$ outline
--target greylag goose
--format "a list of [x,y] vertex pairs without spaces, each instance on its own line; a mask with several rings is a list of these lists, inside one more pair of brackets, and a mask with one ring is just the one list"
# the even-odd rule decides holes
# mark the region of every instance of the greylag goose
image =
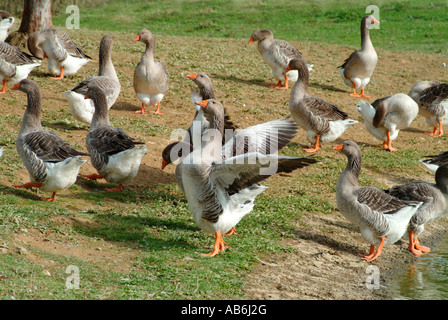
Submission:
[[[182,179],[186,195],[193,218],[198,227],[204,231],[215,235],[215,244],[212,252],[205,256],[214,256],[225,249],[225,244],[221,235],[234,233],[236,224],[253,209],[255,197],[267,188],[257,183],[279,172],[290,172],[317,162],[316,159],[279,156],[275,154],[264,154],[255,150],[244,151],[244,144],[241,145],[242,149],[241,154],[227,157],[222,155],[222,141],[221,137],[224,131],[224,110],[222,104],[214,99],[196,102],[203,110],[211,126],[204,132],[200,147],[196,148],[182,160]],[[257,135],[257,145],[266,147],[274,136],[270,134],[264,135]]]
[[[375,68],[377,64],[378,58],[375,50],[370,39],[369,30],[370,25],[374,23],[381,23],[369,14],[368,16],[364,16],[361,22],[361,49],[355,51],[345,60],[343,64],[338,67],[343,80],[347,85],[353,89],[353,92],[349,95],[356,97],[360,97],[371,98],[364,94],[364,90],[369,82]],[[361,89],[361,94],[356,94],[356,89]]]
[[445,152],[435,155],[426,156],[422,159],[418,160],[423,163],[428,170],[433,174],[435,174],[437,170],[442,164],[447,163],[448,163],[448,151],[445,151]]
[[9,12],[0,10],[0,42],[1,42],[5,41],[8,36],[9,31],[12,27],[15,21],[15,20]]
[[98,75],[89,77],[81,82],[74,88],[65,92],[65,96],[68,102],[72,114],[75,119],[85,123],[90,124],[95,108],[91,99],[84,99],[89,86],[94,85],[100,87],[106,95],[108,108],[112,107],[120,93],[121,86],[111,58],[113,42],[112,36],[106,34],[101,40],[99,50],[99,68]]
[[[336,187],[336,197],[338,210],[350,221],[360,228],[361,236],[371,244],[369,254],[361,256],[368,262],[375,260],[382,252],[383,246],[395,243],[405,234],[408,225],[411,218],[417,211],[423,202],[401,200],[377,188],[373,187],[359,186],[358,179],[361,169],[362,154],[358,145],[352,141],[346,141],[332,149],[344,153],[348,159],[347,166],[338,179]],[[378,245],[376,252],[375,245]]]
[[[299,50],[284,40],[274,40],[273,32],[264,28],[253,33],[250,38],[249,44],[256,41],[258,49],[263,59],[271,68],[274,76],[279,81],[274,87],[278,89],[289,89],[289,82],[296,82],[298,78],[298,74],[295,70],[285,71],[290,61],[295,58],[302,58],[302,55]],[[312,65],[308,65],[309,71],[312,71]],[[282,81],[284,81],[284,85],[282,87]]]
[[432,132],[428,132],[429,135],[435,137],[439,137],[443,135],[443,124],[447,122],[448,112],[447,113],[448,105],[448,83],[443,83],[439,81],[421,81],[412,87],[408,95],[419,105],[419,114],[426,118],[426,122],[434,128]]
[[440,166],[435,173],[435,184],[421,181],[393,187],[385,192],[395,197],[407,201],[418,201],[424,203],[411,218],[408,228],[408,235],[405,234],[409,240],[409,249],[416,257],[426,253],[430,252],[430,248],[420,245],[418,238],[424,230],[425,224],[440,218],[448,213],[448,161]]
[[15,185],[14,188],[28,188],[37,187],[46,192],[52,192],[52,197],[48,198],[42,198],[42,200],[55,201],[56,193],[61,190],[67,189],[76,182],[77,177],[80,167],[87,161],[80,158],[87,154],[73,149],[68,143],[64,141],[54,133],[43,130],[40,119],[41,111],[41,94],[37,83],[29,79],[25,79],[11,88],[18,89],[27,94],[27,105],[26,109],[16,143],[18,153],[30,176],[30,182],[20,185]]
[[131,181],[137,175],[141,162],[142,157],[149,151],[143,142],[137,142],[123,131],[122,129],[111,126],[108,114],[107,100],[106,96],[101,88],[96,86],[89,86],[86,97],[93,101],[95,108],[89,131],[86,138],[86,146],[91,158],[92,165],[97,170],[98,174],[80,175],[91,180],[102,179],[102,178],[111,183],[117,183],[119,187],[112,189],[105,189],[108,191],[121,191],[124,183]]
[[322,99],[310,96],[308,92],[309,73],[306,65],[303,59],[294,59],[290,61],[287,70],[298,70],[299,79],[295,84],[291,92],[289,103],[289,110],[293,118],[303,129],[307,130],[307,137],[310,142],[314,143],[314,147],[303,149],[307,152],[314,152],[319,150],[320,146],[320,142],[332,142],[342,135],[347,129],[357,123],[358,121],[349,118],[349,115],[342,111],[336,106],[329,103]]
[[134,90],[142,104],[141,109],[135,112],[138,113],[146,113],[145,106],[153,105],[157,106],[157,110],[151,112],[160,115],[164,114],[160,110],[160,103],[164,96],[169,91],[168,77],[164,65],[160,62],[154,60],[154,51],[156,43],[153,34],[145,28],[140,31],[133,40],[143,42],[146,46],[145,52],[142,56],[141,60],[136,67],[134,74]]
[[18,83],[22,80],[28,77],[29,73],[35,68],[41,64],[35,61],[32,57],[15,46],[13,46],[5,42],[0,42],[0,79],[3,83],[3,87],[0,93],[5,93],[7,88],[7,84],[14,85]]
[[383,141],[382,147],[389,151],[396,151],[397,149],[392,147],[391,141],[397,138],[400,130],[409,127],[412,121],[417,117],[419,110],[417,103],[407,95],[402,93],[401,93],[375,100],[371,106],[368,102],[361,100],[356,107],[357,112],[363,116],[365,125],[370,133],[377,138]]
[[52,79],[62,79],[66,76],[75,74],[83,66],[89,62],[92,59],[82,51],[71,39],[68,34],[61,30],[51,29],[44,29],[33,33],[28,37],[27,44],[29,50],[33,56],[41,60],[48,57],[48,69],[50,73],[56,76]]

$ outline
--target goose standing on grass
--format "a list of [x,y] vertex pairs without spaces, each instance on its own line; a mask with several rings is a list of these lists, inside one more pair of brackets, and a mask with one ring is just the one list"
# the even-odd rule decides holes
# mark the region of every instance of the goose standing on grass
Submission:
[[164,114],[160,110],[160,103],[164,96],[168,91],[169,87],[167,74],[163,64],[154,60],[154,51],[156,43],[153,34],[147,29],[143,28],[133,40],[142,42],[147,46],[144,53],[134,72],[134,89],[138,98],[142,103],[141,110],[136,111],[136,113],[146,114],[147,112],[144,107],[150,105],[157,106],[157,110],[151,112],[160,115]]
[[91,180],[101,179],[103,178],[110,183],[118,183],[118,187],[114,189],[105,189],[108,191],[121,191],[124,183],[131,181],[137,175],[141,162],[142,157],[148,152],[147,147],[141,142],[137,142],[125,133],[122,129],[113,127],[110,124],[108,113],[107,100],[106,96],[100,87],[96,86],[89,86],[86,97],[93,101],[95,108],[89,131],[86,138],[87,149],[90,155],[93,167],[97,170],[98,174],[80,175]]
[[52,197],[48,198],[42,198],[42,200],[55,201],[56,196],[56,192],[67,189],[76,182],[77,177],[80,167],[87,161],[80,158],[89,154],[75,150],[66,142],[53,133],[43,130],[40,119],[41,111],[41,94],[37,83],[29,79],[25,79],[12,87],[27,94],[27,98],[28,102],[16,143],[18,153],[30,176],[30,182],[20,185],[15,185],[14,188],[28,188],[37,187],[46,192],[52,192]]
[[307,137],[310,142],[314,143],[314,147],[303,149],[307,152],[314,152],[319,150],[320,146],[320,142],[332,142],[342,135],[347,129],[357,123],[358,121],[349,118],[349,115],[342,111],[336,106],[329,103],[322,99],[310,96],[308,93],[309,74],[308,69],[303,59],[292,59],[286,70],[297,70],[299,77],[291,92],[289,103],[289,110],[293,118],[303,129],[307,130]]
[[28,77],[29,73],[35,68],[40,65],[40,62],[35,61],[32,57],[15,46],[13,46],[5,42],[0,42],[0,79],[3,83],[3,87],[0,93],[6,93],[7,85],[8,83],[12,86],[18,83],[22,80]]
[[[250,38],[249,44],[257,40],[258,44],[258,49],[264,61],[271,67],[274,77],[278,79],[278,83],[274,87],[278,89],[289,89],[289,82],[296,82],[298,78],[298,74],[295,70],[285,71],[290,61],[295,58],[302,58],[302,55],[299,50],[284,40],[274,40],[273,32],[264,28],[253,33]],[[309,71],[311,71],[313,66],[308,64]],[[282,81],[284,81],[284,85],[282,87]]]
[[[317,162],[316,159],[279,156],[275,154],[265,154],[249,148],[249,152],[245,151],[244,144],[235,147],[243,147],[241,154],[227,157],[222,155],[222,136],[224,129],[224,110],[222,104],[217,100],[212,99],[196,102],[203,110],[211,126],[204,132],[200,147],[196,148],[182,160],[182,179],[186,195],[195,223],[204,231],[215,235],[215,244],[212,252],[205,256],[214,256],[226,248],[222,236],[224,234],[233,234],[235,230],[235,225],[247,214],[253,209],[255,197],[267,188],[257,183],[279,172],[290,172]],[[277,138],[270,132],[257,134],[257,145],[268,146],[273,138]]]
[[[378,58],[375,50],[370,39],[369,30],[372,23],[381,23],[369,14],[368,16],[364,16],[361,22],[361,49],[353,52],[344,62],[341,66],[338,67],[343,80],[347,85],[353,89],[353,91],[350,95],[354,97],[358,97],[371,98],[364,94],[364,90],[369,82],[375,68],[377,64]],[[361,89],[361,94],[356,94],[356,89]]]
[[46,29],[37,31],[29,36],[27,42],[28,48],[33,56],[41,60],[48,57],[48,69],[50,73],[56,76],[52,79],[62,79],[68,75],[72,75],[78,72],[80,68],[89,62],[92,59],[82,51],[71,39],[68,34],[63,31],[54,29]]
[[101,40],[99,50],[99,68],[98,75],[89,77],[81,82],[73,89],[65,91],[65,96],[68,102],[72,114],[75,119],[85,123],[90,124],[95,108],[91,99],[84,99],[89,86],[94,85],[100,87],[106,95],[107,100],[108,110],[112,107],[120,93],[121,87],[120,83],[111,58],[113,42],[112,36],[106,34]]
[[[369,254],[360,256],[368,262],[375,260],[382,252],[383,246],[395,243],[405,234],[408,225],[411,218],[417,211],[423,202],[401,200],[375,187],[363,187],[358,185],[358,178],[361,171],[361,165],[362,155],[359,147],[354,141],[346,141],[332,149],[344,153],[348,160],[347,166],[338,179],[336,187],[336,197],[338,210],[350,221],[359,227],[363,238],[371,244]],[[376,252],[375,245],[378,245]]]
[[426,122],[434,128],[432,132],[428,132],[429,135],[433,137],[439,137],[443,135],[443,124],[447,122],[448,118],[448,83],[443,83],[439,81],[421,81],[412,87],[408,95],[419,105],[419,114],[426,118]]
[[363,116],[365,125],[370,133],[377,138],[383,141],[382,149],[383,148],[389,151],[396,151],[397,149],[392,147],[391,141],[397,138],[400,130],[403,129],[408,128],[413,120],[417,117],[419,110],[417,103],[407,95],[402,93],[401,93],[375,100],[371,106],[368,102],[361,100],[356,107],[357,112]]
[[2,42],[6,40],[7,39],[9,30],[11,29],[15,21],[15,20],[9,12],[0,10],[0,42]]
[[421,201],[423,204],[411,218],[408,228],[408,234],[404,238],[409,238],[409,250],[417,257],[430,252],[430,248],[420,245],[418,238],[424,230],[425,224],[440,218],[448,213],[448,161],[439,167],[435,173],[435,184],[421,181],[393,187],[386,192],[393,196],[406,201]]

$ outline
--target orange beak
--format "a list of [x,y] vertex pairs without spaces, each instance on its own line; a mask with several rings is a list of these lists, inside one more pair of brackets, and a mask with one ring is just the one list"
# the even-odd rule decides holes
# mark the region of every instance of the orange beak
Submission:
[[288,65],[285,70],[285,73],[290,71],[291,69],[289,65]]
[[197,78],[197,74],[190,74],[192,75],[187,75],[187,77],[193,81]]
[[208,100],[204,100],[196,102],[196,104],[202,107],[202,108],[206,108],[208,103]]
[[248,43],[249,44],[251,44],[253,41],[254,43],[254,41],[253,37],[251,37]]
[[380,23],[377,19],[373,18],[372,22],[375,23],[381,24]]
[[20,82],[11,87],[12,90],[19,90],[20,86]]
[[140,37],[138,33],[133,40],[134,41],[139,41],[140,39]]
[[334,147],[333,146],[333,150],[337,151],[342,152],[343,146],[343,144],[339,144],[341,145],[338,145]]
[[169,164],[164,160],[166,159],[162,159],[162,164],[161,168],[162,170]]
[[90,99],[87,97],[87,93],[84,98],[85,99]]

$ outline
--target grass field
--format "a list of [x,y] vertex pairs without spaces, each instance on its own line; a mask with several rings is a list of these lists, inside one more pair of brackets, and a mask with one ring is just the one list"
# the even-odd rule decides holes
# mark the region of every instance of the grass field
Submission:
[[[186,200],[172,178],[173,167],[162,173],[160,155],[173,129],[188,127],[192,114],[189,91],[192,84],[184,75],[201,70],[211,75],[218,95],[232,113],[232,119],[242,127],[286,116],[289,92],[268,89],[267,84],[272,81],[270,69],[262,63],[256,48],[246,45],[251,33],[260,28],[273,29],[276,37],[293,41],[316,66],[309,86],[313,93],[342,105],[345,110],[356,117],[351,99],[336,70],[343,56],[359,46],[359,24],[369,1],[274,1],[110,1],[105,6],[81,8],[81,30],[69,30],[70,35],[94,58],[102,34],[111,33],[115,39],[113,59],[122,87],[118,103],[111,109],[112,123],[148,143],[150,154],[141,169],[141,175],[121,193],[106,193],[104,181],[92,182],[82,179],[50,204],[39,200],[43,192],[15,189],[11,185],[29,181],[15,149],[15,141],[26,101],[24,94],[10,91],[0,97],[1,127],[0,143],[5,149],[0,165],[0,299],[247,299],[246,277],[254,268],[254,263],[271,254],[291,253],[292,249],[283,243],[285,239],[294,239],[298,224],[308,231],[315,215],[333,218],[337,210],[333,198],[338,174],[345,168],[346,160],[331,150],[332,145],[326,145],[316,157],[322,161],[319,165],[299,173],[271,179],[266,183],[270,188],[257,199],[254,211],[239,223],[237,234],[228,239],[232,249],[212,259],[201,257],[212,248],[213,237],[200,231],[193,221]],[[446,1],[379,1],[381,29],[371,31],[381,61],[390,61],[379,66],[368,92],[377,97],[408,90],[420,77],[433,77],[448,82],[448,76],[438,63],[446,60],[448,31],[447,25],[448,5]],[[359,138],[363,143],[365,169],[360,178],[360,184],[387,187],[392,182],[431,178],[417,162],[422,156],[445,150],[447,135],[430,144],[421,131],[428,129],[421,118],[412,130],[403,133],[404,138],[396,142],[401,152],[387,153],[377,147],[365,132]],[[170,75],[170,91],[162,106],[165,117],[141,117],[133,113],[139,106],[132,88],[132,72],[143,51],[143,46],[131,40],[143,26],[151,30],[157,35],[156,57],[165,63]],[[43,126],[63,137],[78,149],[84,149],[84,138],[88,128],[73,120],[61,93],[97,71],[93,61],[78,74],[59,83],[50,79],[44,66],[29,76],[40,84],[44,99]],[[69,265],[80,269],[81,287],[77,290],[67,290],[65,283]],[[287,155],[304,155],[296,143],[306,143],[302,133],[281,152]],[[314,232],[330,237],[339,232],[339,224],[320,225]],[[56,27],[63,28],[67,14],[52,17]]]

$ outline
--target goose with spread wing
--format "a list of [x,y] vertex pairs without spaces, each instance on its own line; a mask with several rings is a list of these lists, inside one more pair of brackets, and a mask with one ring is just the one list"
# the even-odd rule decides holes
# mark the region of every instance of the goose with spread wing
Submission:
[[37,187],[46,192],[52,192],[51,198],[42,198],[42,200],[55,201],[56,196],[56,192],[67,189],[76,182],[77,176],[81,166],[87,161],[80,158],[89,154],[77,151],[55,134],[51,132],[43,130],[40,119],[41,111],[41,95],[37,83],[32,80],[25,79],[12,87],[27,94],[27,106],[16,142],[16,146],[18,153],[30,176],[30,182],[20,185],[15,185],[14,188],[30,188]]
[[[419,201],[406,201],[395,197],[375,187],[359,186],[358,179],[361,169],[362,153],[358,145],[352,141],[344,141],[344,143],[333,148],[335,150],[343,153],[347,158],[347,166],[338,179],[336,187],[336,197],[338,210],[350,221],[360,228],[362,237],[371,244],[369,254],[363,255],[363,260],[370,262],[381,256],[383,246],[395,243],[405,234],[410,220],[423,203]],[[377,249],[375,252],[375,245],[378,245]]]
[[[182,160],[182,179],[186,195],[195,223],[204,231],[215,235],[215,243],[213,251],[206,256],[214,256],[226,248],[222,235],[228,233],[232,234],[235,229],[235,225],[247,214],[253,210],[255,197],[267,188],[257,183],[279,172],[291,172],[296,169],[305,167],[318,161],[314,159],[294,157],[279,156],[275,154],[264,154],[250,149],[234,156],[229,153],[222,155],[222,140],[224,117],[224,110],[222,104],[217,100],[211,99],[197,102],[203,109],[205,114],[211,126],[204,132],[200,147],[196,148]],[[271,135],[258,135],[259,141],[256,145],[266,148],[274,137],[271,131]],[[242,146],[235,145],[235,147],[244,150],[244,142]]]
[[64,79],[65,76],[77,73],[81,67],[88,63],[91,59],[79,46],[75,44],[67,33],[61,30],[49,28],[34,32],[28,37],[27,44],[29,50],[33,56],[41,60],[48,57],[48,69],[51,74],[55,75],[54,79]]

